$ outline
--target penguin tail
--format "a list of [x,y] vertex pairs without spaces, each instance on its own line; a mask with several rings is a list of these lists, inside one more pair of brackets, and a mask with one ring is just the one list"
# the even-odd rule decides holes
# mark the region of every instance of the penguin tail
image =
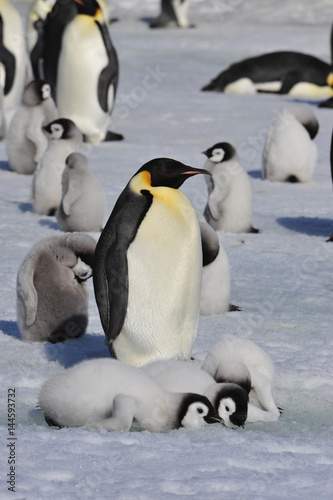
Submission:
[[231,304],[229,304],[229,312],[240,311],[241,311],[241,308],[238,306]]
[[289,175],[286,179],[286,182],[295,183],[301,182],[300,181],[297,176],[296,176],[292,174],[293,175]]
[[214,91],[216,90],[216,86],[214,81],[213,81],[201,88],[201,91]]
[[249,233],[257,234],[260,233],[260,230],[251,226],[251,229],[250,227]]

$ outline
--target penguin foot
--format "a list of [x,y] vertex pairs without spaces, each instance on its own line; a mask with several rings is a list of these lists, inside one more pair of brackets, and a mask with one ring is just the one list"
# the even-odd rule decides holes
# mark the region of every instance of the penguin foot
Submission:
[[103,142],[120,141],[124,139],[124,136],[121,134],[116,133],[109,130],[110,131],[107,131],[106,135],[103,141]]
[[297,176],[293,175],[291,175],[286,178],[286,182],[295,183],[296,183],[300,182]]
[[333,242],[333,234],[325,241],[328,242]]
[[256,228],[252,227],[251,227],[249,231],[249,233],[253,233],[256,234],[260,233],[260,230]]
[[241,311],[241,308],[238,306],[231,304],[229,306],[229,312],[237,311]]
[[320,108],[333,108],[333,97],[330,98],[326,100],[321,102],[319,105]]
[[284,409],[283,409],[279,407],[278,408],[280,415],[284,413]]

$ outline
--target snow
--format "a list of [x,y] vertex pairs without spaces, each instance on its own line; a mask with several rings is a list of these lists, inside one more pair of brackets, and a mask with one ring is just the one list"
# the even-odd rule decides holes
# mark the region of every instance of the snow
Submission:
[[[1,387],[0,430],[2,449],[0,498],[35,500],[48,498],[66,500],[78,498],[137,500],[186,498],[261,499],[307,500],[332,498],[333,482],[332,422],[333,418],[332,317],[333,287],[333,244],[325,241],[333,231],[333,204],[329,157],[333,117],[332,110],[312,107],[321,125],[315,141],[318,147],[318,159],[313,182],[303,185],[272,183],[261,179],[261,157],[268,126],[275,115],[291,98],[275,96],[233,96],[199,92],[200,88],[232,61],[269,50],[290,49],[308,52],[330,61],[329,37],[332,14],[330,0],[258,1],[192,1],[189,15],[196,28],[185,30],[149,30],[142,18],[156,16],[159,10],[157,2],[114,1],[112,13],[121,19],[109,27],[120,59],[120,84],[111,128],[125,135],[123,142],[84,147],[91,169],[105,189],[109,214],[119,194],[131,176],[145,162],[157,156],[168,156],[197,167],[203,167],[205,157],[200,153],[218,141],[229,141],[237,148],[242,164],[250,176],[254,191],[254,226],[261,230],[260,234],[222,234],[220,238],[231,264],[231,302],[241,307],[242,311],[201,318],[193,354],[198,361],[203,360],[211,347],[225,334],[239,334],[254,341],[272,357],[276,368],[276,401],[285,410],[278,422],[246,424],[244,429],[230,429],[216,425],[193,431],[182,429],[165,434],[142,432],[108,433],[104,431],[93,433],[83,429],[53,429],[46,426],[42,414],[35,409],[41,384],[54,374],[84,359],[108,356],[90,281],[89,325],[85,337],[58,345],[25,343],[21,341],[16,321],[16,277],[19,266],[31,246],[41,238],[62,233],[54,218],[33,214],[30,199],[31,177],[9,172],[4,141],[0,145],[1,318],[0,323],[1,360],[0,365]],[[10,388],[16,388],[16,493],[7,490],[8,462],[7,395]],[[197,175],[181,187],[199,211],[204,209],[207,195],[204,179]],[[23,15],[29,5],[28,1],[18,4]]]

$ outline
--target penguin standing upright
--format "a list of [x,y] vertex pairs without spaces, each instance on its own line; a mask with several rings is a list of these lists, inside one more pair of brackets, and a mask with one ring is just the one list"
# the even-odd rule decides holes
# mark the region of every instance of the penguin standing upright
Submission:
[[63,35],[58,67],[57,90],[57,102],[59,114],[74,121],[89,142],[99,143],[104,140],[120,140],[122,136],[108,131],[111,113],[114,105],[118,81],[118,61],[116,52],[112,44],[107,26],[100,7],[96,0],[85,0],[81,2],[74,0],[77,4],[78,15],[67,25]]
[[190,1],[191,0],[161,0],[161,12],[158,17],[151,22],[150,25],[151,28],[179,27],[184,28],[188,28],[189,26],[188,17],[187,17]]
[[210,174],[206,171],[190,167],[169,158],[157,158],[143,165],[131,179],[119,197],[97,244],[94,262],[94,289],[101,320],[111,355],[127,363],[139,366],[155,359],[171,358],[187,360],[190,356],[196,334],[199,314],[202,265],[202,254],[199,225],[193,206],[186,196],[178,189],[188,177],[198,174]]
[[[2,44],[0,41],[0,83],[4,88],[4,105],[5,109],[15,108],[20,104],[26,84],[31,80],[31,69],[27,51],[22,20],[18,12],[12,3],[8,0],[1,0],[1,5],[0,9],[2,29]],[[5,57],[4,61],[1,56]],[[6,48],[4,50],[1,46]]]

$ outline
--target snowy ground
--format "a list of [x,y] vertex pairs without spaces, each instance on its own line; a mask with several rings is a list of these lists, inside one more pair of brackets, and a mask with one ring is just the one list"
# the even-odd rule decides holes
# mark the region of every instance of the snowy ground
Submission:
[[[267,128],[275,113],[289,100],[284,96],[239,97],[199,92],[200,88],[232,61],[268,50],[291,49],[308,52],[330,61],[329,34],[332,15],[330,1],[325,1],[194,1],[189,14],[196,29],[150,31],[141,18],[158,14],[157,2],[115,2],[114,12],[121,20],[111,26],[112,37],[119,55],[121,74],[112,128],[126,135],[124,142],[84,148],[93,171],[105,188],[109,212],[128,179],[143,163],[157,156],[169,156],[197,167],[203,167],[204,158],[201,152],[220,140],[229,141],[238,149],[242,164],[250,174],[255,196],[254,225],[262,230],[260,234],[220,235],[230,261],[232,286],[231,302],[243,308],[240,312],[201,318],[193,355],[200,361],[223,334],[240,334],[256,342],[270,354],[276,365],[276,400],[285,411],[277,423],[257,423],[235,430],[214,426],[196,431],[177,430],[168,434],[90,432],[83,429],[49,429],[35,408],[40,387],[48,377],[84,359],[108,356],[90,282],[89,326],[85,337],[60,345],[28,344],[21,341],[16,321],[15,283],[18,267],[31,246],[41,238],[61,233],[54,217],[39,217],[31,211],[30,196],[31,178],[9,172],[4,142],[0,144],[0,166],[1,302],[0,306],[1,382],[0,434],[1,438],[0,498],[39,500],[48,498],[66,500],[77,498],[137,500],[187,498],[311,500],[332,498],[333,483],[332,423],[333,417],[332,358],[333,244],[325,241],[333,231],[333,200],[329,161],[329,150],[333,119],[333,110],[313,108],[321,125],[316,141],[319,153],[313,183],[306,185],[273,184],[261,179],[261,155]],[[8,388],[16,390],[16,493],[7,492],[8,457],[7,400]],[[203,210],[206,200],[205,180],[199,176],[186,182],[182,187],[197,209]],[[28,5],[26,1],[20,8],[24,13]]]

